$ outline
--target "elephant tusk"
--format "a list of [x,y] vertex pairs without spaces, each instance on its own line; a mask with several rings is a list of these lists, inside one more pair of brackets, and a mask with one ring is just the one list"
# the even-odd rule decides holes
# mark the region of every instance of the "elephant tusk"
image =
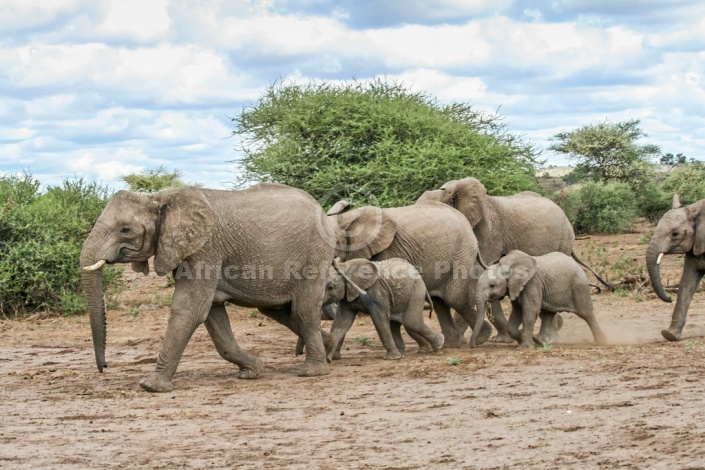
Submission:
[[660,265],[661,261],[663,257],[664,253],[660,253],[658,256],[656,263],[658,265]]
[[100,269],[105,263],[106,265],[107,260],[103,259],[92,265],[83,267],[82,270],[85,271],[94,271]]

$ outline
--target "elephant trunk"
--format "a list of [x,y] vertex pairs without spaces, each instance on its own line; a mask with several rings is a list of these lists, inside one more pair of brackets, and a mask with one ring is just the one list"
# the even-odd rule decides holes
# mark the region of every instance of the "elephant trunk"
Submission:
[[472,333],[470,341],[470,347],[472,348],[476,347],[476,342],[484,323],[484,319],[487,299],[484,295],[480,294],[476,296],[476,313],[475,324],[472,330]]
[[101,373],[106,366],[105,359],[106,331],[106,316],[103,287],[102,266],[105,262],[105,259],[97,259],[96,250],[91,247],[93,246],[89,241],[91,236],[84,244],[80,257],[81,276],[83,287],[86,294],[90,322],[97,367]]
[[649,276],[653,289],[660,299],[666,302],[672,302],[672,298],[667,295],[662,285],[660,274],[660,267],[659,265],[662,254],[668,251],[660,248],[658,242],[652,241],[646,251],[646,263]]

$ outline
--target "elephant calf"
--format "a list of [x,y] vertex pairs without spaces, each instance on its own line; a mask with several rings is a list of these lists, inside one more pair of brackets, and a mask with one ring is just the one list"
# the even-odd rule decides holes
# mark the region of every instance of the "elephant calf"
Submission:
[[[501,299],[509,294],[512,305],[512,310],[507,329],[510,336],[520,342],[520,348],[532,348],[535,344],[542,345],[548,336],[549,328],[557,312],[573,312],[586,321],[597,343],[605,343],[605,337],[594,316],[589,283],[586,275],[575,261],[568,255],[557,252],[535,257],[518,250],[512,250],[496,264],[489,266],[478,281],[476,303],[483,312],[486,302]],[[536,320],[539,313],[543,319],[538,337],[534,337],[533,333]],[[518,330],[520,324],[523,324],[523,332]],[[474,333],[470,345],[474,345]]]
[[338,264],[337,262],[330,268],[323,304],[338,302],[339,306],[326,346],[329,361],[340,347],[347,332],[351,327],[358,311],[369,313],[386,351],[385,359],[399,359],[404,351],[404,344],[400,332],[401,324],[422,349],[427,341],[434,352],[439,350],[444,342],[444,335],[434,331],[426,325],[423,318],[425,300],[431,300],[420,274],[410,263],[397,257],[381,261],[371,261],[364,259],[356,259]]

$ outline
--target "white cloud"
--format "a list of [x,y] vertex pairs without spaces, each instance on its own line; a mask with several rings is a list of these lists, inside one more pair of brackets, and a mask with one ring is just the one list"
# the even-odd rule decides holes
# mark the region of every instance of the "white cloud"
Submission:
[[134,165],[122,161],[122,159],[131,159],[135,158],[139,159],[144,157],[139,149],[125,149],[121,148],[116,150],[113,156],[108,156],[96,157],[90,152],[85,152],[81,156],[70,159],[68,163],[69,168],[75,172],[82,174],[88,174],[96,176],[99,180],[108,181],[114,181],[125,175],[140,172],[144,170],[143,166]]
[[113,0],[103,22],[97,26],[97,32],[109,37],[119,37],[131,39],[141,42],[166,39],[171,23],[167,8],[167,0]]

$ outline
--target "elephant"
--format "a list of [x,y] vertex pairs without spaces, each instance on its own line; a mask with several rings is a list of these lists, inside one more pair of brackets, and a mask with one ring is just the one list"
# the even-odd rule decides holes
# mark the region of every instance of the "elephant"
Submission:
[[[328,216],[337,228],[337,238],[336,255],[344,261],[359,258],[379,261],[391,258],[400,258],[409,262],[418,270],[433,301],[433,305],[445,339],[444,348],[459,348],[463,343],[463,337],[454,326],[450,308],[454,309],[471,325],[475,325],[474,297],[477,279],[485,266],[479,254],[476,238],[468,221],[460,212],[440,202],[426,201],[407,206],[381,209],[370,205],[352,210],[345,204],[335,204],[340,209],[328,212]],[[493,331],[489,322],[483,322],[477,341],[481,343],[487,340]]]
[[[571,257],[563,253],[555,252],[539,256],[531,256],[519,250],[512,250],[495,264],[489,266],[478,280],[476,302],[479,309],[484,309],[486,302],[500,299],[508,295],[512,304],[512,310],[507,327],[508,334],[514,339],[520,342],[519,348],[533,348],[534,344],[543,345],[550,335],[551,318],[559,312],[574,312],[588,324],[596,343],[601,344],[605,343],[605,336],[598,324],[594,315],[589,282],[585,273]],[[537,337],[533,335],[535,322],[539,313],[542,317],[541,329]],[[475,345],[474,332],[470,340],[471,346]],[[521,322],[523,329],[520,334],[518,328]]]
[[330,267],[323,304],[338,302],[339,309],[332,326],[326,347],[328,351],[328,359],[332,361],[335,352],[339,350],[346,334],[351,327],[358,311],[369,312],[386,352],[385,359],[400,359],[405,351],[405,345],[400,333],[400,324],[418,343],[422,351],[427,341],[435,353],[443,346],[444,336],[434,331],[425,324],[423,318],[425,301],[432,302],[430,297],[418,271],[408,262],[399,258],[391,258],[380,261],[370,261],[360,257]]
[[300,376],[321,376],[330,372],[320,327],[320,314],[327,273],[335,252],[335,231],[318,202],[304,191],[283,185],[267,183],[236,191],[189,188],[164,190],[153,194],[140,194],[120,190],[108,202],[84,243],[80,257],[82,281],[86,293],[97,366],[101,373],[105,365],[106,326],[101,267],[106,264],[131,262],[133,270],[149,274],[148,259],[154,255],[154,270],[159,275],[174,274],[175,286],[168,323],[155,371],[140,382],[142,388],[151,392],[165,392],[174,389],[171,381],[186,345],[197,326],[203,322],[220,356],[239,366],[239,378],[256,378],[264,367],[260,359],[241,350],[235,340],[224,305],[226,301],[242,306],[255,308],[283,324],[304,339],[307,348],[305,360],[300,371]]
[[[588,269],[605,285],[610,285],[576,256],[573,250],[575,236],[572,226],[561,208],[549,199],[529,190],[510,196],[488,196],[486,188],[478,179],[470,177],[446,182],[439,190],[427,191],[422,194],[418,201],[440,201],[457,209],[469,220],[477,239],[481,255],[485,262],[492,263],[512,250],[517,249],[536,256],[554,252],[561,252],[571,256],[579,263]],[[506,319],[502,311],[500,302],[492,302],[492,314],[490,318],[498,332],[494,340],[498,342],[512,342],[506,331]],[[556,315],[553,329],[560,329],[562,322],[560,315]],[[462,331],[467,327],[460,322],[455,322]]]
[[692,298],[705,272],[705,198],[689,205],[681,207],[678,196],[674,195],[671,209],[663,215],[656,227],[652,238],[646,250],[646,264],[651,283],[655,292],[661,300],[672,303],[672,298],[666,294],[660,279],[660,262],[663,254],[685,254],[683,270],[679,284],[676,303],[672,316],[671,323],[668,328],[661,331],[663,337],[669,341],[677,341],[681,339],[682,331],[685,325],[687,313]]

